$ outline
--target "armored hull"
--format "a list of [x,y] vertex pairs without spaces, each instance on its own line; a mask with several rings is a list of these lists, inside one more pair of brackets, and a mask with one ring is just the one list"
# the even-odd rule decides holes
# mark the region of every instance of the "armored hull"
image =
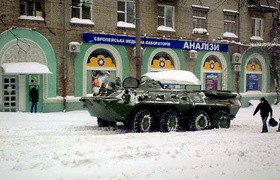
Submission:
[[[230,128],[230,120],[234,119],[240,107],[240,103],[237,95],[227,91],[206,91],[200,90],[200,85],[199,81],[191,72],[183,71],[174,71],[163,74],[160,72],[144,74],[141,81],[131,77],[126,78],[121,89],[114,90],[102,96],[84,97],[80,99],[91,115],[98,118],[98,126],[104,126],[115,125],[117,121],[125,124],[127,128],[131,129],[135,132],[141,132],[158,131],[165,132],[181,130],[201,130],[215,128]],[[187,80],[181,79],[177,81],[171,78],[172,76],[164,75],[170,73],[174,75],[175,72],[180,74],[180,78],[184,74]]]

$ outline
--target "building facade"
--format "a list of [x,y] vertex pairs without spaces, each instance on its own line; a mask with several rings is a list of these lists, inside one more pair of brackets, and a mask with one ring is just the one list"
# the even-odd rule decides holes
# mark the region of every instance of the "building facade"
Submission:
[[37,85],[39,94],[38,111],[44,112],[78,110],[83,108],[79,98],[83,96],[91,96],[97,92],[103,82],[106,86],[118,78],[122,80],[129,76],[136,76],[138,70],[142,74],[151,71],[161,71],[173,69],[192,71],[201,80],[203,90],[229,90],[240,94],[242,106],[249,106],[249,99],[259,99],[264,96],[272,103],[277,96],[272,69],[276,66],[272,57],[273,25],[278,12],[278,2],[271,0],[240,1],[232,0],[225,1],[187,0],[141,0],[140,7],[141,59],[140,68],[137,68],[135,48],[136,12],[135,1],[131,0],[22,0],[10,2],[6,1],[0,1],[0,24],[0,85],[2,89],[0,96],[0,110],[5,112],[14,111],[30,111],[29,89]]

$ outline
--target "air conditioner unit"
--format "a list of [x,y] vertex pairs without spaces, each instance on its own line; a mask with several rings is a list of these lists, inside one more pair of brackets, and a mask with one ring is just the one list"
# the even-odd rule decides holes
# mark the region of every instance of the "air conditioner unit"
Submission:
[[197,51],[193,50],[190,50],[189,53],[189,58],[192,59],[196,59],[197,57],[197,53],[198,55]]
[[234,65],[233,66],[233,70],[237,72],[241,71],[241,65],[240,64],[236,64]]
[[74,52],[75,53],[80,52],[80,43],[76,42],[70,42],[69,45],[69,52]]
[[233,53],[232,56],[232,64],[241,64],[241,54],[239,53]]

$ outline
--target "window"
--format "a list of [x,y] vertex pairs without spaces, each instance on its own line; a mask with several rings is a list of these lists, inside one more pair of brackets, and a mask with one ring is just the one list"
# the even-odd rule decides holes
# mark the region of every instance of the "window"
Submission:
[[158,26],[163,26],[167,27],[174,28],[174,8],[173,6],[159,5],[158,6]]
[[253,59],[249,61],[246,66],[246,91],[261,91],[262,85],[262,76],[263,72],[262,71],[262,67],[260,61],[257,59]]
[[115,82],[114,81],[116,77],[116,63],[113,56],[106,50],[105,50],[101,48],[92,52],[88,58],[86,66],[87,73],[86,92],[87,95],[93,95],[91,94],[97,95],[102,84],[103,83],[108,88],[113,88],[111,82]]
[[72,0],[72,18],[87,19],[91,19],[91,4],[92,4],[91,0]]
[[224,32],[228,32],[236,34],[236,15],[234,14],[229,14],[225,13],[224,16]]
[[42,0],[20,0],[20,15],[33,16],[42,16],[42,12],[43,2]]
[[118,1],[118,9],[117,14],[118,12],[118,18],[117,20],[118,22],[122,21],[123,22],[130,23],[134,24],[134,8],[135,4],[134,1]]
[[207,29],[206,25],[207,17],[207,11],[203,10],[194,9],[193,12],[193,29],[198,28]]
[[175,69],[174,67],[174,63],[172,59],[168,53],[164,52],[160,52],[158,53],[153,57],[150,68],[152,72],[153,71],[159,71],[171,69]]
[[254,37],[258,37],[262,38],[263,34],[263,19],[261,18],[251,18],[251,36]]
[[210,55],[205,61],[203,65],[203,71],[204,81],[204,85],[206,90],[222,90],[223,78],[222,79],[223,73],[223,69],[222,64],[218,58],[216,56]]

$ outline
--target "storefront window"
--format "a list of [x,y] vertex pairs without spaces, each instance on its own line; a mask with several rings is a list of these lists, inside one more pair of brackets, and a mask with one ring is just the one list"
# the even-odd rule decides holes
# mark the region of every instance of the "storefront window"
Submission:
[[99,70],[88,70],[87,73],[87,94],[99,95],[99,90],[101,86],[103,86],[109,89],[112,89],[114,85],[114,80],[116,76],[116,71],[111,71],[103,70],[105,71]]
[[218,59],[214,56],[209,56],[206,60],[203,65],[204,85],[206,90],[221,90],[222,88],[222,68],[221,64]]
[[109,89],[113,88],[115,79],[116,77],[116,65],[113,57],[105,50],[100,49],[95,51],[89,56],[87,63],[87,94],[90,95],[97,95],[101,86],[104,86]]
[[252,60],[251,60],[247,63],[246,70],[246,91],[261,91],[262,83],[262,68],[259,61],[256,59]]

